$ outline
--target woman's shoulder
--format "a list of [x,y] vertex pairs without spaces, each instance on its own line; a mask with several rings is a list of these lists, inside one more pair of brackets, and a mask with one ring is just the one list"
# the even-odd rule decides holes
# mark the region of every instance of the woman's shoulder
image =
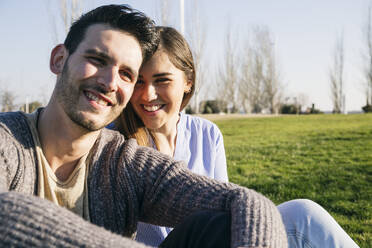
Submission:
[[208,120],[199,116],[186,114],[182,113],[181,115],[181,119],[184,119],[184,122],[189,123],[187,124],[198,126],[196,127],[209,128],[218,128],[216,124],[211,121]]
[[222,134],[221,133],[217,125],[211,121],[208,120],[199,116],[191,115],[182,113],[180,119],[181,125],[190,131],[193,132],[199,133],[199,132],[212,134],[210,135],[214,136],[218,136]]

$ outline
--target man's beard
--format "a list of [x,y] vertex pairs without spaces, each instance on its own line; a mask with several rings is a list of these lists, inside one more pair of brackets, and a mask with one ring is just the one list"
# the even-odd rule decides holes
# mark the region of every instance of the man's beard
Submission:
[[[79,107],[79,100],[84,88],[88,88],[87,86],[84,86],[84,83],[73,82],[70,76],[67,60],[60,77],[56,84],[56,96],[57,100],[61,105],[63,109],[67,115],[74,123],[83,128],[89,131],[95,131],[99,130],[103,128],[111,122],[120,114],[121,110],[112,112],[109,118],[102,116],[102,118],[110,119],[103,122],[97,123],[96,121],[86,118]],[[107,93],[104,88],[97,86],[93,86],[89,89],[94,89],[95,91],[106,95]],[[92,108],[91,112],[95,112]]]

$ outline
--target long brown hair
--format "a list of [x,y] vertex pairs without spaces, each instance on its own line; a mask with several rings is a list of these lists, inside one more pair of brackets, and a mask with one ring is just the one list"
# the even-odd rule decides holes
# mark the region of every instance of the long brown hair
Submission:
[[[180,111],[185,108],[194,93],[195,87],[195,79],[196,75],[192,52],[185,38],[176,30],[170,27],[159,26],[155,28],[158,32],[160,37],[160,41],[158,49],[166,52],[171,62],[175,67],[184,72],[187,81],[191,86],[190,91],[184,93],[180,109]],[[153,146],[149,142],[148,135],[149,133],[158,148],[158,145],[156,140],[150,130],[147,132],[144,124],[140,118],[135,112],[130,102],[129,102],[126,107],[117,119],[116,118],[115,125],[116,129],[120,131],[127,138],[135,138],[140,146]]]

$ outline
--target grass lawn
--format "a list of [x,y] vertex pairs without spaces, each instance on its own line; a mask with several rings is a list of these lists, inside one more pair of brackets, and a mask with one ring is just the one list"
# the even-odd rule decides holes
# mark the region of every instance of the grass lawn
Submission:
[[356,115],[326,115],[288,116],[261,118],[246,118],[214,120],[223,133],[227,158],[229,178],[232,182],[257,190],[273,200],[276,204],[296,198],[308,198],[322,205],[340,224],[355,241],[362,247],[372,247],[372,114],[358,114]]

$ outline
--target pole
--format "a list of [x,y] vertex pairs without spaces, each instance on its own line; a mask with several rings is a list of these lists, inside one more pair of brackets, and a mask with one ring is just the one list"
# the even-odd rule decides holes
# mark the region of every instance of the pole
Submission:
[[184,0],[180,0],[180,23],[181,29],[181,33],[183,36],[185,32],[184,21]]

